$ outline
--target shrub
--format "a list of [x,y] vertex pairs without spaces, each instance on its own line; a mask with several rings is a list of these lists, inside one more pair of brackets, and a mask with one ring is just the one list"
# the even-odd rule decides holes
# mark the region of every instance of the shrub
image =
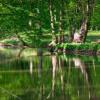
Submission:
[[100,45],[95,43],[87,43],[83,44],[82,42],[82,44],[76,43],[75,44],[71,43],[65,43],[61,44],[57,44],[57,48],[62,48],[66,50],[72,50],[70,51],[81,50],[85,51],[90,50],[97,51],[97,49],[100,49]]

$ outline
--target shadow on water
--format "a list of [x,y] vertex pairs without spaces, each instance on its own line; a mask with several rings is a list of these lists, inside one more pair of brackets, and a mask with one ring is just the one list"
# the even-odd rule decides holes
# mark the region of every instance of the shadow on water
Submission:
[[51,55],[41,48],[35,49],[9,49],[11,48],[7,49],[2,48],[1,50],[0,48],[0,100],[81,100],[100,100],[100,82],[99,78],[100,74],[100,57],[84,56],[79,56],[61,55],[55,55],[53,54]]

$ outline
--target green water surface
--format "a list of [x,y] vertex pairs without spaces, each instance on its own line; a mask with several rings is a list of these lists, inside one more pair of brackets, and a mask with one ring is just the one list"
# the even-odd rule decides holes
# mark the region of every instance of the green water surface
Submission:
[[77,55],[77,56],[63,54],[61,55],[57,55],[52,54],[52,55],[45,50],[43,49],[30,49],[32,48],[27,49],[9,48],[4,48],[0,47],[0,100],[100,100],[100,56],[94,56],[96,57],[90,56],[81,56]]

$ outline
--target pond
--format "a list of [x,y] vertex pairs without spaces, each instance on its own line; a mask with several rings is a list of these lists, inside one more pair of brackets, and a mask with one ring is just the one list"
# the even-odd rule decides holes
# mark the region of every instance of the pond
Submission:
[[90,56],[68,55],[64,54],[60,55],[54,54],[51,55],[49,52],[44,49],[35,49],[29,48],[29,49],[9,48],[2,48],[1,46],[0,51],[0,100],[100,100],[100,56]]

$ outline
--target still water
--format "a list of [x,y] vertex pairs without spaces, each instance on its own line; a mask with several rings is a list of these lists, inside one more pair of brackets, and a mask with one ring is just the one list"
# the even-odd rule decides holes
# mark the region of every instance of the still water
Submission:
[[[89,56],[76,56],[61,54],[63,55],[56,55],[48,53],[46,50],[42,49],[42,52],[38,49],[29,49],[7,48],[2,48],[1,46],[0,51],[0,100],[100,100],[100,56],[95,57]],[[40,51],[40,55],[39,52],[39,50]]]

